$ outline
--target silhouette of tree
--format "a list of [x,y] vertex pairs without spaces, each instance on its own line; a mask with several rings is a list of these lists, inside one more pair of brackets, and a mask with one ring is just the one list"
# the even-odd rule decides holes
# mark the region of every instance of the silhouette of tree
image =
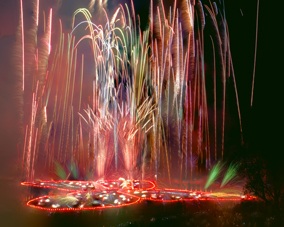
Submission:
[[241,167],[241,172],[245,180],[244,193],[249,194],[256,196],[261,199],[267,204],[267,208],[272,208],[272,211],[278,220],[280,220],[281,213],[283,209],[284,187],[284,164],[280,157],[271,154],[274,153],[265,151],[261,149],[253,149],[252,147],[246,146],[241,153],[242,158]]

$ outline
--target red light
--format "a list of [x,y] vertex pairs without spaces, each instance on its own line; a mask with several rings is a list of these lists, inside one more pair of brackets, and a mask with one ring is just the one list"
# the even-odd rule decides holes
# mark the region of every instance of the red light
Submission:
[[117,208],[132,205],[139,202],[140,200],[140,198],[139,198],[133,202],[125,204],[113,205],[106,205],[98,207],[91,207],[73,208],[49,208],[32,205],[31,203],[37,200],[44,199],[42,198],[47,198],[47,196],[41,196],[43,197],[38,197],[29,201],[28,201],[26,205],[27,205],[34,208],[42,210],[51,211],[59,212],[70,211],[74,211],[91,210],[100,210],[102,209]]
[[[256,199],[256,197],[250,196],[243,197],[229,194],[222,193],[222,197],[229,197],[227,198],[211,198],[207,196],[217,196],[210,193],[206,192],[177,189],[170,188],[160,189],[156,188],[155,183],[147,180],[135,181],[140,183],[140,186],[144,184],[149,185],[149,187],[136,189],[132,189],[132,187],[122,188],[111,186],[105,186],[108,185],[117,185],[121,180],[99,180],[94,183],[100,185],[103,189],[107,191],[111,191],[115,190],[117,194],[121,194],[136,199],[133,202],[115,205],[105,205],[94,207],[66,208],[53,208],[37,206],[32,204],[34,202],[41,199],[47,198],[49,196],[44,196],[38,197],[28,201],[27,204],[29,206],[38,209],[50,211],[71,211],[92,210],[96,210],[114,208],[122,207],[132,205],[142,200],[146,200],[166,203],[170,202],[187,201],[232,201],[251,200]],[[75,193],[83,193],[86,191],[86,187],[81,187],[92,185],[93,182],[89,181],[63,181],[52,181],[30,182],[22,182],[21,185],[44,188],[49,188],[64,191]],[[162,195],[164,196],[168,191],[168,199],[157,198]],[[90,187],[89,189],[93,192],[100,192],[100,190]],[[78,188],[66,188],[66,187],[75,185]],[[49,198],[54,198],[57,196],[51,196]],[[177,193],[187,193],[181,195]],[[235,198],[229,198],[233,196]],[[143,194],[145,197],[144,199]]]

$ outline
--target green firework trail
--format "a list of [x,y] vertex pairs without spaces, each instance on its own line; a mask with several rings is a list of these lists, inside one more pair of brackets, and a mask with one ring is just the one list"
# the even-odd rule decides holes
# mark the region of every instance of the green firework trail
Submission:
[[224,164],[223,164],[220,162],[218,162],[212,169],[210,172],[209,176],[205,185],[204,189],[207,189],[210,185],[216,181],[220,174],[223,168]]

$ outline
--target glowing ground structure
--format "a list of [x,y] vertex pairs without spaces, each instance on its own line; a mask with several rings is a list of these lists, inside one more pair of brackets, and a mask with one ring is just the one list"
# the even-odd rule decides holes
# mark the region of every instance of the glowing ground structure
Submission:
[[121,178],[117,180],[79,181],[44,181],[26,182],[20,183],[23,185],[33,187],[56,189],[61,191],[65,191],[67,194],[59,195],[38,197],[28,201],[27,205],[34,208],[44,210],[57,212],[66,211],[94,210],[99,209],[105,209],[133,205],[143,200],[147,200],[166,203],[168,202],[189,201],[234,201],[251,200],[256,199],[256,197],[248,196],[244,196],[236,194],[218,193],[213,193],[197,191],[174,189],[158,189],[154,182],[145,180],[125,180]]

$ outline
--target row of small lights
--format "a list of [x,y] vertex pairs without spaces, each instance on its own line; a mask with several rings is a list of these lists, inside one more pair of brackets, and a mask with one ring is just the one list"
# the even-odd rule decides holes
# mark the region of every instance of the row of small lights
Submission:
[[[38,184],[35,184],[31,182],[22,182],[21,185],[28,186],[38,187],[43,188],[47,188],[56,189],[64,191],[76,191],[76,189],[59,188],[54,186],[47,185],[47,184],[54,183],[67,183],[70,185],[74,185],[83,186],[81,185],[86,186],[86,184],[91,183],[91,181],[76,181],[76,183],[74,183],[71,181],[64,181],[60,180],[62,181],[43,181]],[[95,182],[99,184],[104,188],[107,189],[119,189],[117,188],[116,188],[111,185],[108,187],[104,185],[106,181],[113,183],[114,182],[120,182],[117,180],[107,180],[105,181],[99,180]],[[151,187],[143,189],[144,190],[153,190],[156,186],[152,181],[144,180],[142,180],[152,185]],[[128,189],[130,188],[125,188]],[[64,186],[66,186],[65,184]]]
[[[182,198],[179,196],[172,196],[173,200],[156,199],[157,194],[151,194],[149,198],[146,198],[146,194],[143,193],[147,193],[152,190],[157,186],[151,181],[143,180],[148,183],[153,185],[152,187],[144,189],[139,190],[135,190],[133,194],[129,194],[125,192],[121,191],[119,193],[127,195],[132,197],[136,197],[138,199],[135,201],[130,203],[114,205],[107,205],[101,204],[101,207],[84,207],[81,204],[80,208],[56,208],[60,205],[55,204],[51,205],[55,208],[48,208],[36,206],[31,204],[33,202],[37,200],[41,200],[45,198],[50,201],[47,196],[38,197],[27,202],[27,205],[34,208],[50,211],[70,211],[91,210],[102,209],[120,207],[131,205],[137,203],[141,200],[147,200],[161,202],[166,202],[189,201],[197,201],[195,200],[202,201],[240,201],[246,198],[246,196],[241,196],[241,198],[229,199],[231,198],[201,198],[201,192],[195,192],[187,190],[173,189],[167,188],[162,191],[168,191],[183,192],[190,193],[191,196],[198,194],[195,198]],[[67,181],[45,181],[38,184],[34,184],[29,182],[25,182],[21,183],[22,185],[40,187],[45,188],[49,188],[72,192],[80,191],[78,190],[62,188],[58,188],[54,186],[46,185],[44,184],[53,183],[66,183],[73,184],[73,182]],[[115,189],[115,188],[103,186],[104,182],[100,180],[95,182],[98,183],[106,189]],[[86,181],[76,181],[75,185],[80,185],[86,186]],[[247,200],[251,200],[256,199],[256,197],[248,197]],[[120,182],[117,180],[106,180],[109,182]],[[139,193],[143,194],[142,197],[135,195]],[[159,188],[154,191],[161,191]],[[115,202],[120,203],[116,199]],[[128,192],[132,192],[129,189]]]
[[[56,208],[59,207],[55,204],[51,205],[55,208],[48,208],[36,206],[31,204],[34,201],[39,199],[46,198],[46,196],[42,196],[44,197],[39,197],[31,200],[28,202],[27,203],[28,206],[38,209],[50,211],[72,211],[91,210],[97,210],[111,208],[117,208],[132,205],[137,203],[142,200],[147,200],[159,202],[168,202],[187,201],[233,201],[239,201],[243,200],[243,198],[237,199],[216,199],[208,198],[192,199],[194,198],[188,199],[184,199],[180,198],[179,200],[166,200],[150,198],[141,198],[139,197],[133,196],[137,198],[137,200],[133,202],[124,204],[113,205],[109,205],[105,206],[104,204],[101,204],[101,207],[83,207],[83,205],[80,206],[80,208]],[[252,197],[250,198],[246,199],[248,200],[253,200],[254,198]]]
[[31,204],[33,202],[37,200],[44,199],[48,199],[48,197],[44,196],[43,196],[31,200],[27,202],[27,205],[34,208],[49,211],[59,212],[70,211],[74,211],[91,210],[98,210],[110,208],[117,208],[126,206],[131,205],[132,205],[139,202],[142,199],[138,199],[133,202],[125,204],[111,205],[106,205],[102,204],[102,206],[98,207],[89,207],[71,208],[56,208],[56,204],[52,204],[55,205],[54,208],[49,208],[36,206]]

